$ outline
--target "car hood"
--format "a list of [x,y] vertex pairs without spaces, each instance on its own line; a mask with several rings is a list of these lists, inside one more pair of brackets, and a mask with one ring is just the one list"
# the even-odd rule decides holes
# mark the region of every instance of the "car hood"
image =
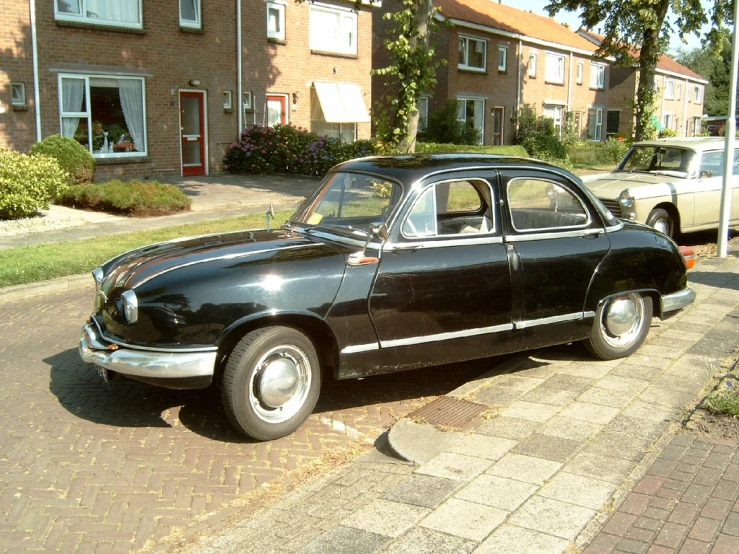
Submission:
[[295,250],[320,244],[310,238],[280,229],[272,230],[242,231],[176,239],[139,248],[122,254],[103,265],[106,282],[114,281],[115,287],[136,288],[161,275],[182,268],[226,260],[240,260],[278,250]]
[[674,182],[678,180],[667,175],[656,174],[617,172],[589,178],[584,184],[600,199],[616,200],[624,189],[629,189],[634,197],[649,197],[674,191]]

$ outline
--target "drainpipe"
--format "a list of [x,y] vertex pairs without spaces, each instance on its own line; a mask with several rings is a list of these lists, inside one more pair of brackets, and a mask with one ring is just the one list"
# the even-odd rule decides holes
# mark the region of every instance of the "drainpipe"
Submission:
[[681,100],[683,101],[683,113],[684,133],[684,137],[688,137],[687,114],[687,89],[689,85],[687,79],[683,82],[684,90],[681,96]]
[[236,30],[237,38],[237,72],[238,70],[237,81],[238,95],[237,100],[239,109],[238,110],[238,138],[240,138],[244,125],[243,116],[244,118],[243,97],[242,66],[242,25],[241,4],[241,0],[237,0],[237,26]]
[[[519,55],[518,73],[517,80],[517,93],[516,100],[517,104],[516,109],[516,117],[517,121],[520,110],[522,101],[522,76],[523,56],[522,41],[523,40],[519,39],[518,47]],[[518,122],[516,128],[516,136],[518,132]]]
[[41,129],[40,95],[38,59],[37,36],[36,28],[35,0],[29,0],[32,41],[33,70],[34,78],[34,97],[35,109],[36,131],[36,139],[38,143],[42,140]]

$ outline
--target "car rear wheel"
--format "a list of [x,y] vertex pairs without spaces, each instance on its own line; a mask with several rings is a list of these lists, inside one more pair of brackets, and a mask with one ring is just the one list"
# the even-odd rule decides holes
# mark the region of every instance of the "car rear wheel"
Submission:
[[601,359],[606,360],[621,358],[630,355],[640,347],[646,338],[651,324],[653,309],[651,298],[637,293],[629,293],[609,298],[598,307],[590,336],[585,342],[586,348],[595,356]]
[[665,209],[659,208],[655,208],[650,213],[645,223],[667,236],[672,237],[675,230],[674,227],[674,222],[672,216]]
[[239,341],[231,353],[224,370],[222,385],[222,400],[227,415],[234,426],[243,433],[258,440],[269,440],[285,436],[299,427],[311,413],[319,397],[321,378],[320,365],[315,347],[307,336],[295,329],[287,327],[267,327],[250,332]]

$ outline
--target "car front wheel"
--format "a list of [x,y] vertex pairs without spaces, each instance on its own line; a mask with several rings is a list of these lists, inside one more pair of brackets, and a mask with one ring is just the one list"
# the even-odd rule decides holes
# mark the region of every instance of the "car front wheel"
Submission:
[[668,237],[672,237],[675,231],[673,218],[665,209],[659,208],[654,208],[649,214],[645,223]]
[[243,433],[258,440],[271,440],[287,435],[297,429],[310,414],[315,406],[320,392],[321,374],[317,353],[312,341],[307,336],[295,329],[287,327],[267,327],[250,332],[239,341],[231,353],[224,370],[222,385],[222,397],[224,408],[232,424]]
[[590,336],[585,342],[586,348],[595,356],[601,359],[606,360],[621,358],[630,355],[640,347],[646,338],[651,324],[653,309],[651,298],[637,293],[629,293],[609,298],[598,307]]

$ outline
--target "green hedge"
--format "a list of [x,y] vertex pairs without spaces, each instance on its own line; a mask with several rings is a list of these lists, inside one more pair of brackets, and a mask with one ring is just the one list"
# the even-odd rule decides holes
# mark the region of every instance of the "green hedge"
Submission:
[[45,154],[54,157],[58,162],[60,167],[68,173],[71,179],[70,184],[82,184],[91,182],[92,180],[95,168],[95,161],[91,153],[83,146],[74,139],[57,135],[52,135],[33,145],[30,151],[31,155],[40,154]]
[[416,146],[416,153],[467,153],[490,154],[520,157],[529,157],[529,154],[524,147],[517,145],[495,146],[475,145],[444,144],[419,142]]
[[69,175],[59,165],[53,157],[41,154],[32,156],[17,152],[0,149],[0,219],[11,219],[31,216],[40,209],[48,209],[49,203],[57,198],[68,186]]
[[155,181],[143,182],[134,179],[127,182],[119,180],[114,180],[101,184],[90,184],[71,187],[61,196],[60,203],[68,206],[136,216],[164,215],[190,209],[191,201],[180,189],[175,186],[161,183]]

